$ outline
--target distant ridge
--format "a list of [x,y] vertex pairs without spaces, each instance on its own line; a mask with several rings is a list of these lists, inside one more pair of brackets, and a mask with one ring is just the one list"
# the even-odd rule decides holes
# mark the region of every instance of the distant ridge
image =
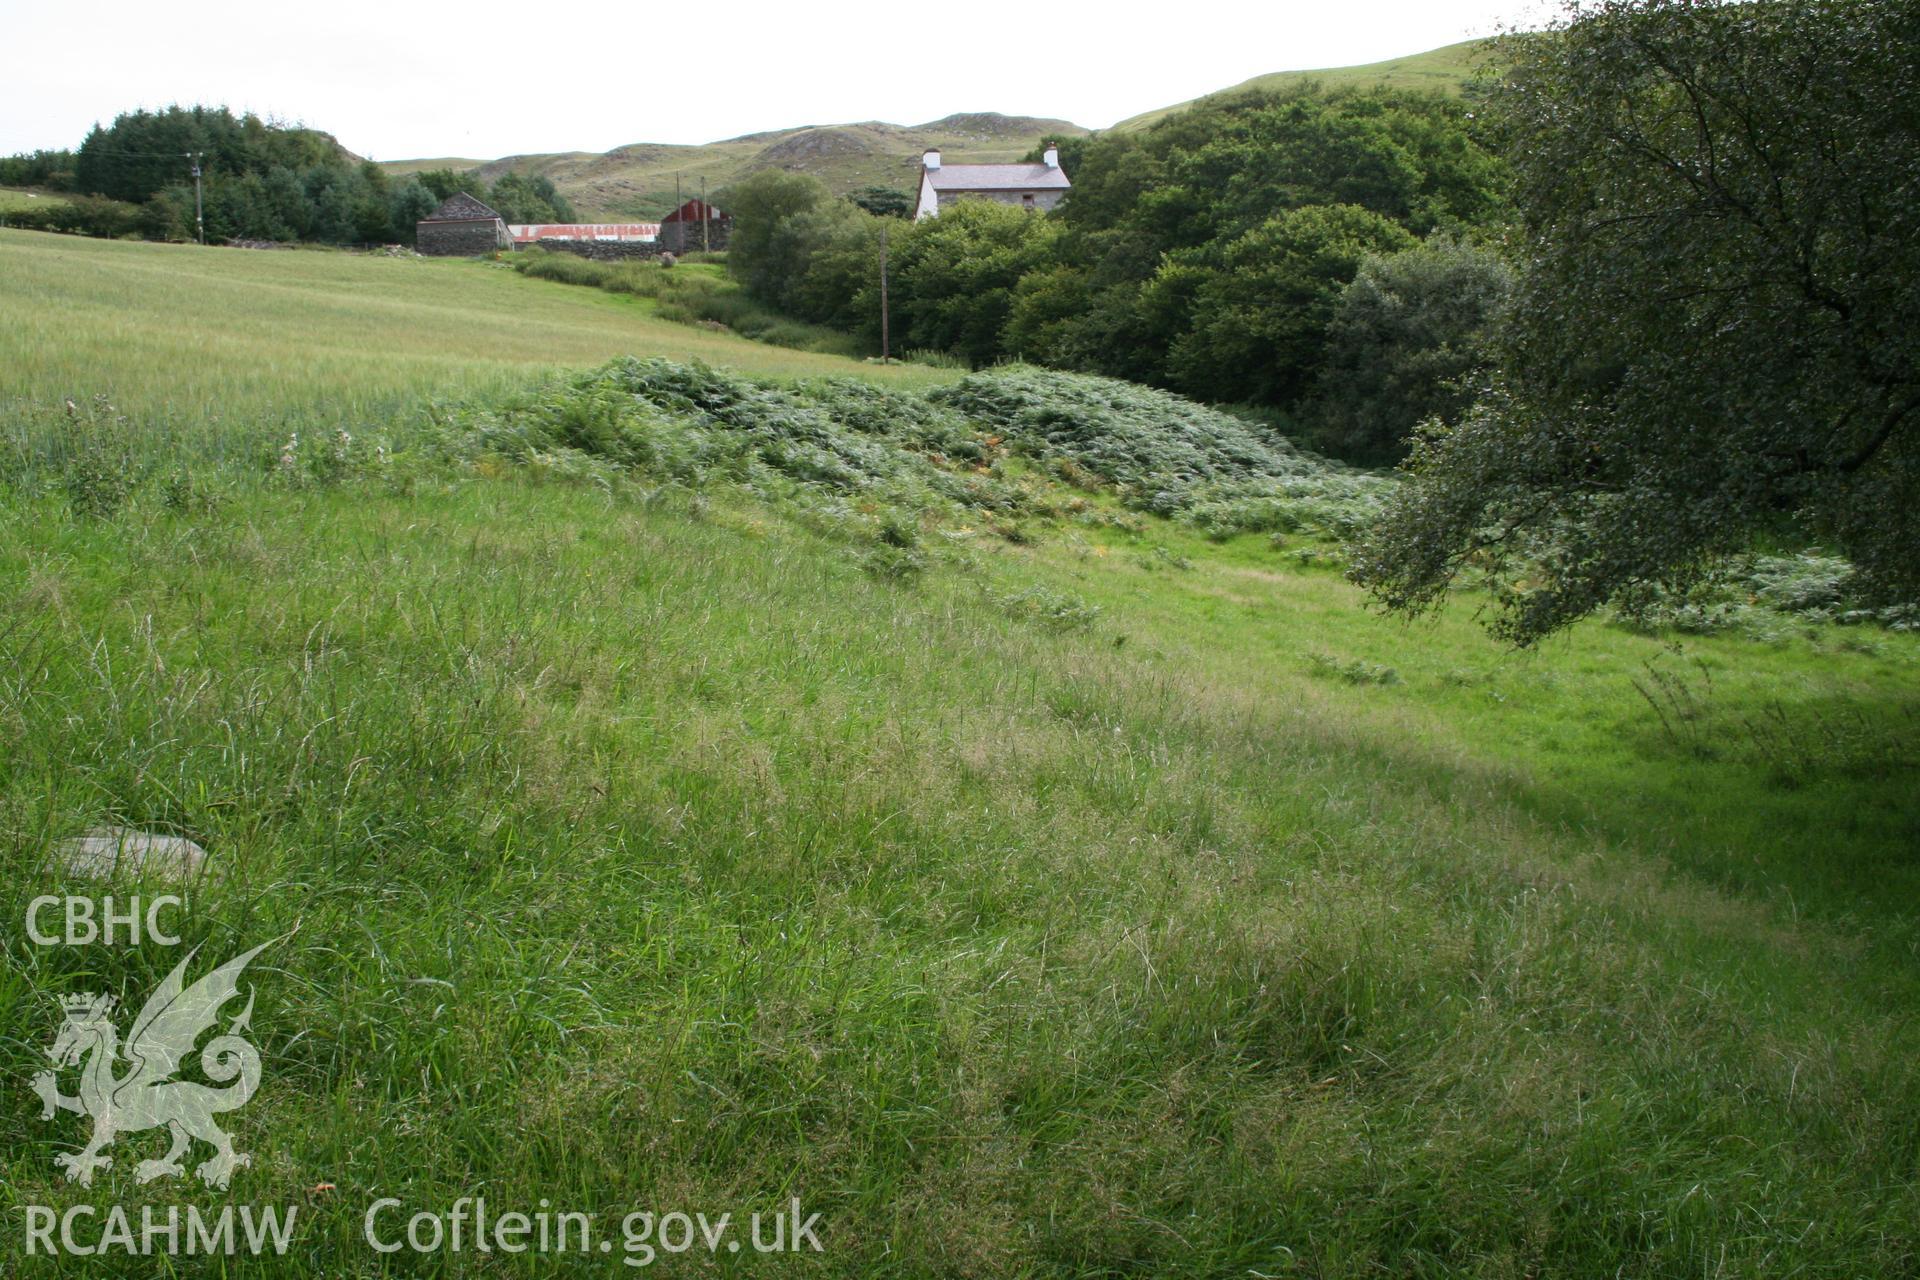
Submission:
[[[1063,119],[984,112],[959,112],[918,125],[905,126],[882,121],[809,125],[757,132],[700,145],[635,142],[602,153],[570,152],[515,155],[488,161],[448,158],[390,161],[382,166],[394,175],[436,168],[477,169],[489,183],[509,172],[549,177],[586,219],[658,219],[675,206],[677,196],[698,195],[703,179],[711,193],[755,171],[771,168],[814,175],[842,195],[871,185],[910,190],[916,182],[921,153],[930,147],[943,151],[949,163],[1007,163],[1019,160],[1048,137],[1083,137],[1091,131]],[[1459,93],[1484,60],[1490,40],[1470,40],[1396,59],[1351,67],[1280,72],[1251,79],[1224,91],[1278,88],[1310,79],[1331,87],[1375,85]],[[1194,104],[1185,102],[1136,115],[1113,126],[1114,131],[1138,130]]]
[[[1273,90],[1311,80],[1328,87],[1365,87],[1381,85],[1399,89],[1417,89],[1459,94],[1484,62],[1493,40],[1476,39],[1390,60],[1355,66],[1278,72],[1256,77],[1205,97],[1248,90]],[[1114,125],[1112,130],[1122,132],[1143,129],[1202,100],[1196,99],[1136,115]]]
[[713,192],[755,171],[769,168],[811,174],[842,194],[872,185],[912,190],[923,151],[936,147],[956,162],[992,163],[1017,161],[1048,137],[1082,137],[1090,131],[1063,119],[965,111],[912,127],[877,121],[763,131],[702,145],[632,143],[602,153],[572,152],[511,156],[489,161],[438,159],[391,161],[382,167],[395,174],[438,168],[477,169],[488,182],[510,172],[551,178],[584,218],[656,218],[675,206],[676,178],[681,195],[698,195],[702,179]]

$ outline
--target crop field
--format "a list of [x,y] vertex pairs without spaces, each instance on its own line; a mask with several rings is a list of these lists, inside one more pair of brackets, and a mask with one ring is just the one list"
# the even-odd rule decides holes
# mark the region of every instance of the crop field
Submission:
[[[36,894],[86,888],[49,864],[54,841],[109,822],[192,836],[217,864],[175,918],[204,963],[269,943],[248,973],[262,1084],[224,1123],[252,1160],[223,1192],[132,1175],[166,1140],[130,1133],[87,1189],[60,1176],[84,1122],[46,1123],[29,1088],[63,1015],[51,992],[114,991],[124,1024],[180,957],[165,946],[42,948],[9,926],[0,965],[0,1208],[248,1204],[298,1210],[289,1251],[178,1274],[530,1276],[621,1273],[866,1276],[1895,1276],[1920,1269],[1920,868],[1920,636],[1741,590],[1751,625],[1692,635],[1597,620],[1519,655],[1486,637],[1471,593],[1418,626],[1380,618],[1342,575],[1341,543],[1392,480],[1314,459],[1227,416],[1121,383],[1012,367],[968,375],[791,351],[655,319],[647,302],[476,263],[139,246],[0,232],[0,912],[18,923]],[[364,1239],[371,1205],[384,1238],[466,1196],[522,1212],[817,1214],[818,1252],[667,1252],[606,1225],[609,1253],[379,1252]],[[0,1273],[67,1275],[9,1231]],[[152,1260],[106,1255],[85,1274],[151,1276]]]

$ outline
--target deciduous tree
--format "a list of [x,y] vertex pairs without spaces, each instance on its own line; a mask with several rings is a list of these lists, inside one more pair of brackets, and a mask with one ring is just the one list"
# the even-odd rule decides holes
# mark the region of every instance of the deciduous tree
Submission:
[[1642,583],[1685,584],[1709,563],[1791,518],[1838,543],[1883,594],[1920,593],[1920,177],[1920,4],[1863,0],[1602,0],[1575,6],[1556,32],[1519,41],[1495,97],[1517,177],[1522,277],[1504,353],[1506,385],[1492,402],[1415,449],[1412,480],[1361,553],[1354,572],[1387,606],[1412,613],[1434,605],[1469,562],[1505,574],[1497,627],[1516,642],[1532,642]]
[[1472,383],[1487,376],[1492,358],[1493,326],[1512,289],[1512,272],[1495,252],[1445,233],[1436,233],[1420,246],[1401,253],[1369,256],[1335,302],[1329,322],[1317,396],[1309,411],[1315,446],[1335,456],[1372,465],[1391,465],[1404,459],[1407,441],[1421,423],[1431,419],[1454,423],[1473,401]]
[[1154,283],[1163,295],[1185,288],[1192,300],[1179,308],[1188,317],[1170,352],[1169,366],[1175,384],[1196,398],[1268,404],[1290,403],[1309,387],[1323,360],[1327,327],[1340,292],[1370,255],[1400,251],[1418,242],[1395,221],[1357,206],[1334,203],[1287,210],[1225,246],[1216,265],[1186,267],[1171,262]]

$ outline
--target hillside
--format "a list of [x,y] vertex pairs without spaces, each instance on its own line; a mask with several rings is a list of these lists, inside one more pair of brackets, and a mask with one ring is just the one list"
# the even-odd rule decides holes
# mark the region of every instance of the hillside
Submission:
[[[1458,93],[1484,61],[1491,40],[1466,41],[1399,58],[1354,66],[1278,72],[1256,77],[1219,92],[1226,93],[1250,90],[1276,90],[1310,80],[1327,87],[1364,87],[1380,85],[1401,89]],[[1115,131],[1136,131],[1194,104],[1190,101],[1146,112],[1116,123]]]
[[[232,1197],[300,1209],[294,1249],[245,1263],[247,1276],[586,1273],[592,1258],[373,1255],[364,1233],[381,1196],[423,1214],[470,1198],[594,1214],[607,1248],[647,1262],[624,1214],[819,1214],[814,1276],[1900,1275],[1912,1270],[1920,1199],[1912,1177],[1920,1063],[1912,858],[1916,636],[1794,622],[1775,640],[1643,634],[1596,620],[1520,660],[1488,643],[1469,600],[1414,628],[1369,613],[1328,534],[1392,481],[1326,465],[1211,409],[1103,379],[1014,368],[961,376],[804,356],[654,321],[643,305],[470,262],[126,244],[0,232],[0,881],[16,922],[50,883],[49,842],[107,820],[190,835],[216,860],[174,919],[203,964],[273,940],[248,980],[260,1095],[225,1122],[252,1159]],[[175,960],[160,947],[38,948],[0,947],[0,1077],[34,1080],[74,990],[142,997]],[[134,1134],[91,1190],[66,1184],[54,1163],[85,1131],[16,1087],[0,1103],[0,1160],[17,1204],[119,1204],[136,1223],[193,1191],[134,1178],[155,1137]],[[72,1275],[13,1236],[0,1250],[5,1275]],[[150,1257],[91,1257],[85,1275],[151,1276]]]
[[635,143],[604,153],[573,152],[511,156],[487,162],[447,159],[393,161],[382,166],[393,174],[443,167],[478,168],[489,182],[510,171],[551,178],[584,217],[656,217],[673,208],[676,184],[686,198],[699,194],[703,179],[712,192],[756,170],[774,168],[815,175],[840,194],[873,185],[912,189],[923,151],[938,147],[953,162],[993,163],[1017,160],[1048,136],[1081,136],[1089,131],[1067,121],[983,112],[958,114],[912,127],[876,122],[802,127],[758,133],[702,145]]

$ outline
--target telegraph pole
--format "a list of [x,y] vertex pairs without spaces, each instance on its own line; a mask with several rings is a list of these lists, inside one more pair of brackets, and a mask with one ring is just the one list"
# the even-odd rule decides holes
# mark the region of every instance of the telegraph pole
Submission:
[[205,153],[186,153],[191,162],[191,171],[195,184],[196,218],[196,228],[198,244],[204,246],[206,242],[205,237],[202,184],[203,169],[202,162]]
[[710,253],[711,249],[710,240],[710,208],[707,203],[707,178],[703,174],[701,182],[702,224],[702,247],[703,253]]
[[677,241],[673,247],[675,252],[683,254],[686,252],[686,231],[685,220],[679,216],[683,207],[681,173],[676,170],[676,190],[674,216],[676,220]]
[[888,283],[888,229],[883,220],[880,230],[880,287],[882,354],[883,365],[890,362],[889,302]]

